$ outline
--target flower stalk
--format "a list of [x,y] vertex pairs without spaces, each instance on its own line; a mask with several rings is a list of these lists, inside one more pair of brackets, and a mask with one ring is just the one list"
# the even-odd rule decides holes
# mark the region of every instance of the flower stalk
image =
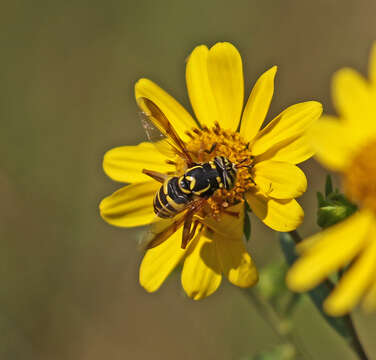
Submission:
[[282,315],[276,312],[271,305],[263,300],[259,294],[252,289],[244,289],[244,293],[252,304],[257,310],[260,315],[278,337],[283,344],[290,345],[293,349],[296,357],[300,359],[308,359],[307,352],[303,349],[301,344],[299,340],[292,332],[292,327],[289,320],[288,316]]
[[[324,312],[323,303],[328,294],[332,291],[335,285],[330,279],[326,279],[324,282],[308,293],[315,306],[323,317],[334,330],[345,339],[346,343],[348,344],[361,360],[368,360],[366,353],[360,340],[353,322],[351,316],[347,314],[341,317],[333,317],[329,316]],[[291,265],[298,258],[295,249],[295,245],[301,243],[302,239],[298,232],[295,230],[288,233],[280,233],[280,242],[282,250],[289,265]]]

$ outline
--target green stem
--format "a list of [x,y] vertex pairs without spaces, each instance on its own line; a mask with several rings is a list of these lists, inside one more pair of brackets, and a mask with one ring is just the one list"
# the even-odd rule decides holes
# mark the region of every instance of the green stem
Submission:
[[[354,351],[358,356],[362,360],[369,360],[362,345],[351,317],[349,314],[348,314],[343,317],[345,321],[346,329],[347,327],[347,332],[349,336],[348,341]],[[296,244],[301,243],[302,239],[298,232],[296,230],[288,232]],[[335,284],[327,278],[324,283],[328,288],[333,289]]]
[[252,304],[257,310],[260,315],[265,321],[282,342],[287,343],[293,345],[300,359],[308,358],[305,351],[302,351],[300,342],[295,338],[291,332],[290,326],[287,319],[281,318],[273,309],[270,305],[265,303],[252,289],[246,289],[244,292],[252,303]]
[[361,343],[355,327],[351,317],[350,315],[346,315],[345,318],[348,328],[349,332],[351,335],[351,346],[361,360],[368,360],[367,354],[366,354],[364,349]]
[[292,293],[290,298],[287,303],[284,309],[284,315],[288,317],[289,316],[292,314],[296,307],[296,306],[300,300],[302,294]]

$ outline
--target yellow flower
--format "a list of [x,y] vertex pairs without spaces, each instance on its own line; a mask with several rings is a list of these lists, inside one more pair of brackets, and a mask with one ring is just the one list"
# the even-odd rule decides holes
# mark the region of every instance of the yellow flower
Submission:
[[[182,227],[178,229],[163,243],[146,251],[140,269],[140,283],[149,292],[156,291],[175,267],[182,262],[183,266],[181,278],[183,288],[188,295],[197,300],[210,295],[219,287],[223,273],[233,285],[248,287],[256,283],[258,278],[257,271],[243,241],[244,198],[248,203],[251,209],[266,225],[278,231],[289,231],[295,229],[303,220],[303,210],[294,198],[300,196],[306,189],[306,179],[304,173],[295,165],[313,156],[303,134],[308,126],[321,115],[321,104],[312,101],[293,105],[285,110],[260,131],[261,126],[265,118],[273,95],[276,66],[269,69],[257,81],[243,111],[244,89],[242,63],[239,51],[229,43],[218,43],[209,49],[205,46],[197,46],[188,58],[186,68],[186,81],[190,100],[199,125],[178,102],[149,79],[140,79],[135,86],[135,97],[149,99],[161,109],[183,141],[192,158],[197,161],[207,162],[215,156],[225,156],[234,164],[246,159],[251,168],[238,169],[235,186],[230,190],[218,189],[208,201],[205,209],[195,216],[201,221],[197,234],[185,249],[181,249]],[[182,174],[186,167],[181,158],[168,158],[157,151],[152,143],[142,143],[136,146],[124,146],[110,150],[104,157],[104,171],[114,180],[131,184],[124,187],[102,201],[99,210],[103,219],[115,226],[130,227],[150,224],[157,219],[153,211],[153,197],[161,185],[141,172],[144,168],[167,174]],[[153,227],[164,226],[165,221],[155,223]],[[210,154],[202,150],[210,150],[215,143],[215,150]]]
[[290,288],[297,291],[306,291],[316,286],[331,273],[349,265],[336,288],[325,301],[324,308],[329,315],[340,316],[350,311],[360,300],[368,311],[376,307],[376,42],[371,53],[368,81],[355,71],[348,68],[341,69],[333,76],[333,99],[339,117],[323,116],[312,128],[312,141],[317,152],[317,158],[330,169],[341,172],[346,195],[359,206],[359,211],[344,221],[306,240],[298,246],[302,256],[293,266],[287,276],[287,281]]

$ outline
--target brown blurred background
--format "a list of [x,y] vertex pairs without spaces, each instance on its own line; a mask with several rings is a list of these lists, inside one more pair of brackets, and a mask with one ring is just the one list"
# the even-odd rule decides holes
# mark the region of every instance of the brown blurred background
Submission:
[[[78,0],[74,1],[6,0],[1,3],[0,26],[0,152],[0,236],[0,359],[70,359],[74,360],[127,359],[243,359],[279,341],[259,314],[238,289],[224,282],[216,294],[201,302],[193,302],[182,295],[178,274],[173,274],[157,294],[147,294],[138,284],[138,269],[140,258],[136,243],[141,229],[119,229],[109,226],[100,219],[97,208],[99,200],[119,187],[102,173],[101,162],[104,152],[114,146],[137,143],[145,139],[133,97],[133,84],[140,76],[151,78],[188,106],[184,77],[184,60],[195,45],[203,43],[211,45],[217,41],[232,41],[243,55],[247,94],[257,77],[273,64],[279,65],[275,96],[269,116],[298,101],[312,99],[321,100],[328,112],[332,111],[330,99],[330,77],[335,70],[344,65],[353,66],[365,73],[369,49],[376,36],[376,2],[372,0],[320,0],[176,1]],[[342,340],[320,318],[310,302],[305,301],[294,316],[296,331],[312,359],[355,359]],[[259,267],[281,258],[275,234],[253,218],[252,238],[249,246]],[[307,215],[300,232],[307,236],[315,231],[315,192],[323,187],[325,171],[312,160],[302,166],[309,177],[310,189],[301,200]],[[376,360],[376,318],[356,312],[355,321],[365,345]]]

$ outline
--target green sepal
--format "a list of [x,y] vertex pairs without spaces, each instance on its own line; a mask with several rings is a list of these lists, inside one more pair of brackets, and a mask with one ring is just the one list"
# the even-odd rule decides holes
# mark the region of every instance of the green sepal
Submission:
[[332,180],[329,174],[326,179],[325,190],[325,198],[322,193],[318,192],[317,195],[318,204],[317,217],[317,223],[320,227],[324,229],[329,227],[345,219],[351,215],[357,210],[357,206],[351,202],[342,194],[337,190],[339,189],[333,190]]
[[248,203],[245,201],[244,210],[244,217],[243,232],[245,236],[245,238],[247,242],[250,240],[251,234],[251,221],[249,216],[249,212],[251,212],[251,210],[249,207]]
[[328,197],[332,192],[333,194],[333,186],[331,176],[330,174],[327,174],[325,186],[325,196]]

